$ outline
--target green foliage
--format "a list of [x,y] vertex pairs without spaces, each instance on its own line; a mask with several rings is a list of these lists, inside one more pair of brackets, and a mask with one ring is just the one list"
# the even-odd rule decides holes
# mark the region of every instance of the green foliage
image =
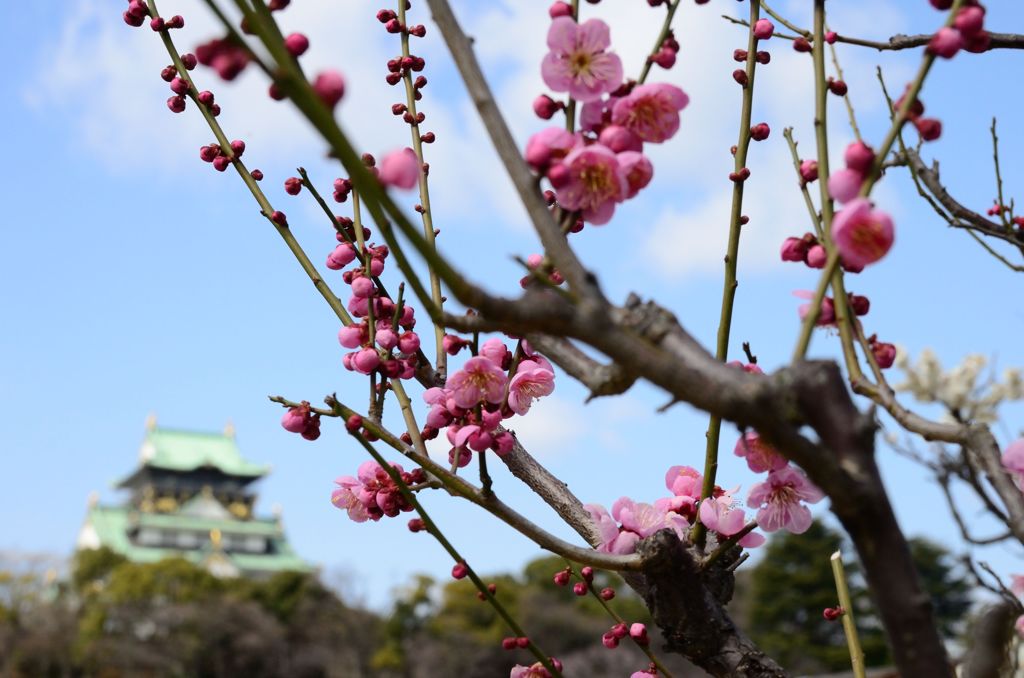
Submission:
[[105,581],[111,572],[118,566],[126,562],[126,558],[107,547],[103,547],[96,549],[83,549],[76,552],[72,561],[71,583],[75,591],[82,593],[90,586]]
[[[793,672],[822,672],[849,669],[850,661],[841,623],[826,621],[822,615],[824,608],[837,606],[837,596],[830,564],[830,555],[842,546],[845,553],[853,550],[844,545],[843,536],[816,520],[804,534],[777,533],[767,544],[761,560],[750,573],[748,607],[750,635],[767,653]],[[970,605],[970,586],[951,564],[949,553],[940,546],[922,539],[912,539],[911,549],[925,588],[932,596],[941,630],[948,637],[953,637]],[[861,642],[867,666],[879,666],[892,662],[885,637],[855,562],[845,564]]]

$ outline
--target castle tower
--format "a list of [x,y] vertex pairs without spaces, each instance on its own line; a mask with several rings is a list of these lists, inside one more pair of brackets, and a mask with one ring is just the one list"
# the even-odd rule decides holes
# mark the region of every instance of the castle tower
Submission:
[[279,515],[272,517],[255,517],[253,510],[257,497],[251,486],[270,471],[269,467],[256,465],[243,458],[236,443],[234,428],[229,424],[223,433],[206,433],[160,428],[151,414],[139,455],[139,464],[132,473],[118,482],[115,486],[130,493],[127,502],[117,505],[101,505],[91,496],[85,522],[77,540],[78,548],[108,547],[135,562],[151,562],[167,557],[180,556],[202,565],[218,576],[244,576],[263,577],[282,570],[309,571],[313,568],[295,554],[285,537]]

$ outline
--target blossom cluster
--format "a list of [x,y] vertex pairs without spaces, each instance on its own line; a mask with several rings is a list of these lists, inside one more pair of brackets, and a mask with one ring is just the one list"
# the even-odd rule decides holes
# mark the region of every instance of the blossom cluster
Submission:
[[[722,538],[728,538],[741,533],[747,524],[745,514],[735,496],[738,489],[724,490],[716,485],[709,497],[702,499],[703,475],[690,466],[673,466],[666,472],[665,483],[672,496],[656,500],[653,504],[643,503],[624,497],[615,502],[610,513],[602,505],[590,504],[585,506],[598,528],[602,542],[598,550],[609,553],[626,554],[634,552],[639,541],[662,529],[672,529],[682,539],[686,539],[690,528],[697,521]],[[756,432],[747,430],[740,438],[734,447],[734,455],[745,459],[751,472],[767,474],[764,480],[753,485],[748,492],[747,507],[757,510],[756,518],[758,527],[768,533],[783,529],[798,534],[807,530],[813,520],[807,505],[817,503],[825,496],[808,478]],[[757,547],[765,541],[762,535],[748,531],[736,543],[747,548]],[[756,365],[743,365],[735,361],[732,365],[754,374],[762,373]]]
[[[527,342],[522,341],[514,355],[500,338],[492,338],[482,344],[477,354],[469,358],[460,369],[450,375],[444,387],[434,387],[423,393],[423,399],[430,407],[423,433],[424,438],[434,438],[441,429],[446,429],[446,435],[451,447],[448,461],[461,467],[469,463],[473,451],[482,453],[489,449],[501,455],[511,451],[516,440],[510,432],[499,429],[501,422],[513,416],[527,414],[534,400],[552,394],[554,387],[554,368],[544,357],[533,351]],[[468,346],[468,342],[449,334],[443,347],[453,356]]]
[[993,374],[979,383],[979,379],[989,362],[984,355],[972,354],[965,357],[961,364],[947,371],[932,350],[926,349],[919,354],[916,362],[912,365],[908,355],[901,353],[897,358],[897,365],[905,374],[906,380],[894,386],[897,391],[910,392],[919,402],[939,402],[959,419],[983,423],[991,423],[997,420],[997,407],[1005,401],[1024,399],[1024,375],[1020,369],[1008,368],[1003,370],[1000,379]]
[[[384,516],[393,517],[413,509],[401,492],[399,487],[384,468],[374,460],[368,460],[359,466],[356,477],[343,476],[334,480],[337,487],[332,493],[331,501],[336,507],[347,511],[349,518],[356,522],[377,521]],[[407,473],[398,463],[391,463],[392,468],[398,472],[406,485],[413,485],[424,482],[426,478],[425,472],[419,468]]]
[[[571,212],[580,212],[584,221],[594,225],[603,225],[612,218],[616,205],[636,196],[653,178],[653,165],[643,153],[644,143],[661,143],[673,137],[680,127],[679,113],[689,102],[687,95],[675,85],[623,82],[622,60],[608,49],[611,43],[609,26],[597,18],[578,23],[570,16],[559,14],[553,19],[547,37],[549,52],[542,62],[541,73],[545,83],[555,92],[567,92],[571,100],[581,103],[579,131],[572,132],[560,127],[550,127],[532,136],[527,145],[525,156],[531,167],[546,177],[554,190],[558,205]],[[548,119],[565,106],[542,94],[534,103],[534,109],[541,118]],[[663,62],[673,61],[679,44],[667,38],[661,49]]]

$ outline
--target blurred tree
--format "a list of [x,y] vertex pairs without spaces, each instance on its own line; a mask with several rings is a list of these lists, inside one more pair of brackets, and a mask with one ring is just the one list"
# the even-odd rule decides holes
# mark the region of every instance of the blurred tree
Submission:
[[[845,544],[842,535],[816,520],[805,533],[797,536],[783,531],[773,536],[766,546],[761,560],[751,572],[743,606],[747,608],[752,638],[790,670],[797,672],[837,671],[849,668],[849,657],[841,623],[825,621],[822,614],[824,608],[837,606],[835,584],[830,565],[830,555]],[[931,594],[940,627],[947,638],[955,637],[970,606],[970,584],[952,563],[950,553],[940,546],[924,539],[911,539],[911,550],[925,589]],[[891,660],[884,633],[859,574],[856,562],[845,562],[861,642],[868,667],[888,664]]]

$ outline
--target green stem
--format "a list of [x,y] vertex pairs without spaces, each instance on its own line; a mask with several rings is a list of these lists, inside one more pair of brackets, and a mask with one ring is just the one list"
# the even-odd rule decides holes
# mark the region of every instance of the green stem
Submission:
[[[399,489],[405,499],[414,509],[423,521],[426,530],[433,536],[456,563],[464,565],[467,571],[467,575],[479,592],[494,609],[514,634],[518,637],[528,637],[525,632],[474,571],[447,538],[418,501],[415,493],[411,491],[400,475],[374,447],[357,431],[352,434],[361,445],[386,472]],[[527,648],[542,665],[555,677],[560,678],[562,675],[547,655],[530,639]]]
[[852,599],[849,592],[844,570],[841,551],[836,551],[830,558],[840,606],[842,607],[842,623],[848,646],[854,678],[865,678],[864,654],[861,647],[855,623]]
[[[574,575],[587,585],[588,591],[599,603],[611,618],[618,624],[626,624],[626,622],[608,603],[600,594],[597,590],[592,581],[587,581],[583,575],[580,567],[571,561],[565,560],[572,571]],[[672,678],[672,674],[667,669],[650,649],[649,645],[642,645],[630,636],[629,637],[633,642],[650,660],[659,670],[659,676],[666,678]]]
[[654,56],[659,52],[663,43],[668,37],[675,14],[680,4],[681,0],[673,0],[668,6],[667,12],[657,39],[652,50],[649,54],[645,62],[637,81],[638,84],[643,84],[646,80],[652,68]]
[[[738,253],[741,229],[744,181],[734,181],[731,210],[729,237],[725,262],[725,274],[716,349],[716,359],[723,362],[727,359],[734,302],[738,285],[737,276]],[[749,32],[746,68],[747,82],[743,91],[739,137],[735,155],[735,172],[740,172],[745,166],[751,137],[750,132],[752,115],[753,93],[755,81],[757,39],[750,28]],[[706,435],[706,451],[701,499],[711,496],[714,489],[718,463],[719,442],[722,422],[719,416],[711,416]],[[750,24],[752,28],[759,18],[760,0],[750,0]],[[692,539],[697,543],[702,543],[705,532],[703,525],[698,521],[692,530]]]
[[[275,210],[241,159],[233,156],[232,164],[260,207],[262,213],[274,227],[318,291],[344,325],[350,325],[352,320],[340,299],[336,296],[312,263],[288,227],[280,225],[270,219]],[[189,87],[188,96],[200,111],[217,140],[225,155],[232,155],[229,139],[209,109],[198,100],[198,90],[183,63],[167,30],[162,30],[159,35],[180,77],[187,82]],[[147,0],[150,11],[153,16],[160,16],[155,0]]]
[[[407,71],[403,77],[406,93],[406,106],[412,118],[410,127],[413,149],[422,166],[425,162],[423,147],[417,115],[415,92],[411,73]],[[433,224],[427,172],[421,172],[419,179],[419,191],[423,234],[429,247],[436,253],[435,229]],[[436,346],[435,369],[442,380],[446,377],[447,363],[447,354],[442,346],[446,328],[439,322],[434,321],[435,342]],[[428,270],[433,306],[439,310],[443,309],[443,298],[440,279],[433,267],[428,264]],[[410,57],[409,45],[410,37],[408,32],[403,30],[401,37],[402,57]],[[398,0],[398,19],[402,26],[406,27],[406,0]]]

